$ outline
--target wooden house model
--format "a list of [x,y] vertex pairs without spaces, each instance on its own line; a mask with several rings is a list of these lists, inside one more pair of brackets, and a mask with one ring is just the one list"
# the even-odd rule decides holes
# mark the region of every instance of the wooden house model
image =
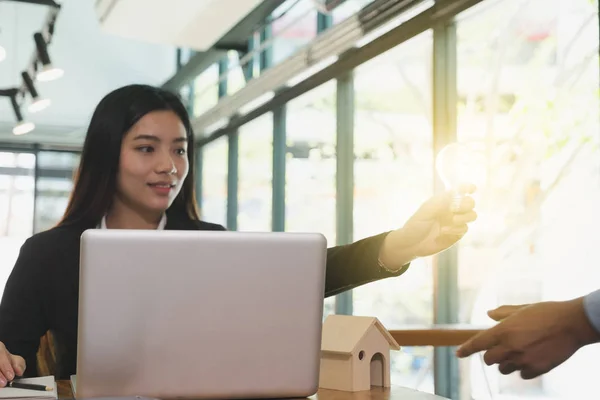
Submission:
[[400,347],[388,331],[377,318],[373,317],[338,315],[329,315],[323,324],[319,388],[354,392],[370,390],[372,386],[390,387],[390,350],[400,350]]

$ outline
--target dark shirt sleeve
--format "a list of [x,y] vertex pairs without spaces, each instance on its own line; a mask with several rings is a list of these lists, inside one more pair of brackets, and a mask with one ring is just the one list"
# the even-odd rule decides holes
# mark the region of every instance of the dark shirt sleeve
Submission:
[[19,256],[6,284],[0,305],[0,338],[10,353],[23,357],[26,362],[25,376],[33,376],[37,375],[36,355],[41,337],[48,330],[42,307],[43,294],[41,290],[41,283],[44,279],[40,274],[40,261],[29,239],[21,248]]
[[388,232],[360,240],[351,244],[329,248],[327,251],[327,264],[325,288],[325,297],[329,297],[354,288],[370,282],[401,275],[408,269],[409,263],[396,272],[389,272],[379,266],[378,262],[378,258],[381,245]]
[[[378,259],[380,248],[389,231],[381,234],[363,239],[347,245],[332,247],[327,249],[325,293],[325,297],[330,297],[365,284],[387,278],[400,276],[408,269],[409,263],[396,272],[389,272],[379,266]],[[225,230],[227,229],[219,225],[212,224],[211,230]]]

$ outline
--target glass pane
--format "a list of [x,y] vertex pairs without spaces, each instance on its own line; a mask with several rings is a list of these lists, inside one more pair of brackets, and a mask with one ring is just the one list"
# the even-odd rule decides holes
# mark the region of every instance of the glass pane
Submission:
[[[320,232],[326,237],[329,247],[336,246],[336,81],[330,81],[288,103],[287,116],[286,204],[286,231],[295,232]],[[325,299],[324,317],[334,312],[335,297]]]
[[336,85],[335,81],[331,81],[288,103],[287,118],[286,203],[286,231],[320,232],[326,236],[329,246],[336,245],[336,112],[335,107]]
[[217,223],[226,226],[227,206],[227,182],[228,160],[228,137],[223,137],[203,147],[202,188],[202,197],[201,218],[208,222]]
[[0,167],[16,167],[16,156],[14,153],[10,152],[0,152]]
[[[246,80],[244,73],[244,69],[248,68],[248,63],[243,66],[240,65],[240,57],[237,51],[228,51],[229,66],[227,76],[227,94],[230,95],[234,94],[245,86]],[[252,63],[252,59],[247,62]]]
[[287,0],[273,12],[273,18],[272,28],[273,42],[273,63],[278,64],[315,38],[317,34],[317,13],[312,0]]
[[[401,227],[423,202],[433,194],[432,107],[431,71],[432,67],[432,33],[428,31],[357,68],[355,74],[355,158],[354,233],[355,240]],[[403,276],[365,285],[354,290],[354,314],[377,316],[388,329],[394,329],[406,324],[431,324],[433,320],[433,296],[432,259],[425,258],[415,261]],[[432,348],[405,348],[392,354],[392,383],[416,388],[433,393]]]
[[373,2],[375,0],[346,0],[332,11],[333,21],[334,25],[340,22],[355,14],[367,5]]
[[35,232],[44,231],[54,226],[61,219],[67,206],[73,185],[73,177],[79,163],[79,153],[65,152],[43,151],[38,153],[38,166],[36,207],[35,212]]
[[218,88],[219,70],[217,64],[213,64],[201,74],[194,79],[194,104],[193,116],[199,116],[217,104],[218,100]]
[[272,154],[273,150],[272,141],[272,113],[267,113],[243,126],[239,130],[239,146],[238,227],[238,231],[272,231]]
[[0,152],[0,298],[3,292],[6,281],[13,268],[19,253],[20,248],[25,240],[33,234],[33,218],[35,185],[34,181],[35,171],[35,155],[30,153]]
[[[460,321],[478,324],[490,323],[485,311],[503,304],[569,299],[597,289],[600,281],[598,238],[594,234],[600,221],[600,157],[598,134],[600,130],[598,4],[588,0],[489,0],[459,16],[458,35],[459,113],[458,126],[459,140],[477,147],[485,157],[482,167],[485,176],[477,193],[479,219],[459,246]],[[597,371],[591,367],[600,357],[600,349],[591,347],[584,349],[551,373],[534,380],[522,380],[518,373],[507,376],[499,374],[496,367],[486,367],[477,355],[464,363],[463,380],[465,398],[489,398],[488,389],[495,398],[544,399],[595,398]]]

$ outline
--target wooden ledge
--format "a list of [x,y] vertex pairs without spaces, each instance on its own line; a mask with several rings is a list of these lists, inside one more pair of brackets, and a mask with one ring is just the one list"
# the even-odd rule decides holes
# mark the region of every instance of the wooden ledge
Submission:
[[400,346],[408,347],[415,346],[458,346],[462,344],[478,333],[490,327],[487,326],[476,326],[464,324],[439,324],[441,325],[421,326],[408,326],[397,329],[390,330],[391,334]]

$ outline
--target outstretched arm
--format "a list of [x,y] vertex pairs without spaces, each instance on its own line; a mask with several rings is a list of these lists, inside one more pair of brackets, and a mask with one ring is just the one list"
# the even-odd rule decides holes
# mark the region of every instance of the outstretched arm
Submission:
[[[468,229],[467,224],[475,220],[477,216],[474,210],[474,200],[468,196],[464,197],[456,209],[452,207],[452,194],[448,192],[434,196],[423,203],[420,207],[409,219],[404,226],[399,229],[364,239],[348,245],[335,247],[328,249],[327,260],[326,287],[325,296],[331,296],[367,283],[386,278],[398,276],[406,271],[410,262],[419,257],[431,256],[452,246],[466,234]],[[464,194],[472,193],[475,189],[473,185],[466,185],[461,189]]]
[[490,317],[501,322],[495,326],[478,334],[461,346],[456,354],[460,359],[485,350],[484,361],[489,365],[498,364],[499,371],[505,375],[519,370],[523,379],[531,379],[548,372],[560,365],[582,347],[600,341],[600,330],[596,327],[600,313],[600,290],[587,296],[568,301],[554,302],[543,302],[530,305],[512,306],[504,306],[489,312]]
[[381,267],[378,262],[379,253],[383,242],[387,235],[387,232],[379,235],[367,238],[348,245],[329,248],[327,251],[327,264],[325,288],[325,297],[329,297],[354,288],[367,283],[390,277],[398,276],[405,272],[410,264],[407,263],[396,271],[389,271]]

